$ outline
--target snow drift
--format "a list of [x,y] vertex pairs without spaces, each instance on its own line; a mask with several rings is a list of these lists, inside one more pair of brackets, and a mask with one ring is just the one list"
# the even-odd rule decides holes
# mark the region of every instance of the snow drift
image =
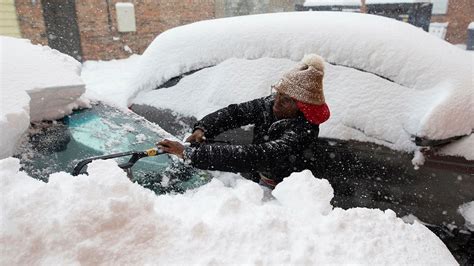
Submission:
[[85,92],[85,86],[80,77],[81,64],[70,56],[61,53],[46,46],[32,45],[29,40],[6,37],[1,36],[0,40],[1,56],[1,89],[0,130],[2,134],[0,141],[0,159],[11,155],[14,148],[24,131],[28,128],[30,121],[52,120],[60,118],[72,112],[72,109],[87,105],[87,101],[79,98]]
[[0,189],[2,193],[2,205],[0,235],[1,265],[25,264],[103,264],[107,265],[126,264],[218,264],[254,264],[263,265],[286,264],[429,264],[456,265],[456,261],[442,242],[430,231],[420,223],[407,224],[395,216],[394,212],[360,208],[345,210],[331,207],[330,202],[334,193],[327,180],[316,179],[309,171],[294,174],[279,184],[273,192],[275,199],[263,200],[263,189],[251,181],[238,179],[232,189],[217,179],[198,189],[184,194],[157,196],[150,191],[128,180],[124,171],[120,169],[114,161],[95,161],[89,167],[89,176],[74,177],[64,172],[51,175],[47,184],[39,181],[18,170],[20,166],[17,159],[10,158],[0,161]]

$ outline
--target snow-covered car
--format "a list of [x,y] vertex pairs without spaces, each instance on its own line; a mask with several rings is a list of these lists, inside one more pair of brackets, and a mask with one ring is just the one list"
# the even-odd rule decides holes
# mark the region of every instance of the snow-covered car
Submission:
[[[50,174],[62,171],[72,173],[77,169],[77,174],[86,172],[87,164],[80,168],[75,166],[87,158],[132,151],[141,152],[154,147],[157,140],[164,138],[174,138],[170,134],[139,116],[128,110],[122,110],[99,103],[91,105],[88,100],[81,96],[85,91],[85,85],[80,76],[81,64],[71,57],[45,46],[31,44],[28,40],[5,37],[0,37],[2,53],[2,75],[0,125],[1,136],[0,141],[0,159],[14,155],[21,160],[22,169],[36,179],[47,181]],[[206,173],[178,163],[172,160],[165,154],[151,158],[143,158],[133,164],[124,165],[130,179],[158,193],[173,191],[178,192],[201,185],[209,181],[209,177]],[[124,155],[116,158],[119,163],[126,163],[133,155]]]
[[[179,121],[173,125],[181,128],[185,117],[189,122],[227,105],[270,95],[270,86],[307,53],[321,54],[327,61],[324,82],[326,99],[331,109],[332,117],[320,127],[320,150],[317,162],[309,167],[315,176],[328,179],[335,186],[336,196],[333,201],[338,206],[347,207],[362,206],[394,209],[398,215],[413,215],[425,222],[460,229],[473,228],[463,211],[474,199],[474,137],[472,133],[474,126],[474,93],[472,81],[473,55],[408,24],[379,16],[334,12],[296,12],[238,17],[199,22],[169,30],[158,36],[141,57],[130,59],[136,71],[114,89],[121,91],[113,100],[117,105],[127,106],[152,121]],[[245,141],[249,131],[244,130],[223,139],[233,141]],[[150,106],[157,109],[150,112]]]

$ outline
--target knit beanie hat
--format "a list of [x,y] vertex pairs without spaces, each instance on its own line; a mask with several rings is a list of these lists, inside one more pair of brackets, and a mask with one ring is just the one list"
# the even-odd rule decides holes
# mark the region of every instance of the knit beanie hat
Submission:
[[326,103],[323,91],[324,59],[316,54],[309,54],[304,56],[300,64],[294,69],[284,74],[280,81],[274,86],[275,90],[289,96],[297,101],[298,108],[302,111],[306,119],[313,124],[320,124],[329,119],[330,113],[329,109]]

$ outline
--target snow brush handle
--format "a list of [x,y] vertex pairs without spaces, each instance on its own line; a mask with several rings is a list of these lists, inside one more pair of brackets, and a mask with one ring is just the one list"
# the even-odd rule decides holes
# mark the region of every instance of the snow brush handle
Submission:
[[103,160],[121,157],[127,156],[131,156],[130,160],[127,162],[119,165],[120,168],[124,169],[128,169],[132,167],[139,159],[147,157],[151,157],[163,154],[165,153],[163,150],[155,147],[156,148],[151,148],[144,151],[131,151],[119,153],[100,156],[88,158],[81,161],[75,166],[72,172],[72,175],[75,176],[79,175],[84,167],[91,162],[95,160]]

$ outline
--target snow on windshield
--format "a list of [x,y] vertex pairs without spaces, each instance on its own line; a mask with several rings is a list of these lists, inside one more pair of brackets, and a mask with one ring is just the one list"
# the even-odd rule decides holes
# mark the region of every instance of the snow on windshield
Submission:
[[88,106],[87,100],[78,98],[85,92],[85,86],[80,77],[81,64],[70,56],[61,53],[46,46],[32,45],[29,40],[6,37],[0,37],[1,61],[1,85],[0,130],[2,134],[0,141],[0,159],[11,155],[16,144],[29,125],[30,121],[36,121],[57,119],[71,113],[74,108]]
[[[272,193],[275,198],[265,199],[263,189],[255,183],[227,174],[198,189],[175,195],[170,194],[157,196],[152,192],[128,180],[125,173],[112,161],[96,161],[91,164],[88,176],[73,177],[65,172],[52,174],[47,183],[36,180],[17,170],[20,166],[17,159],[10,158],[0,161],[0,188],[3,192],[0,234],[2,253],[0,260],[1,265],[34,264],[54,265],[61,264],[168,264],[253,264],[263,265],[286,264],[396,264],[458,265],[444,244],[429,229],[418,223],[406,224],[391,211],[361,208],[345,210],[330,206],[334,191],[326,180],[316,179],[307,171],[296,173],[283,181]],[[230,180],[235,183],[233,189],[223,184]]]

